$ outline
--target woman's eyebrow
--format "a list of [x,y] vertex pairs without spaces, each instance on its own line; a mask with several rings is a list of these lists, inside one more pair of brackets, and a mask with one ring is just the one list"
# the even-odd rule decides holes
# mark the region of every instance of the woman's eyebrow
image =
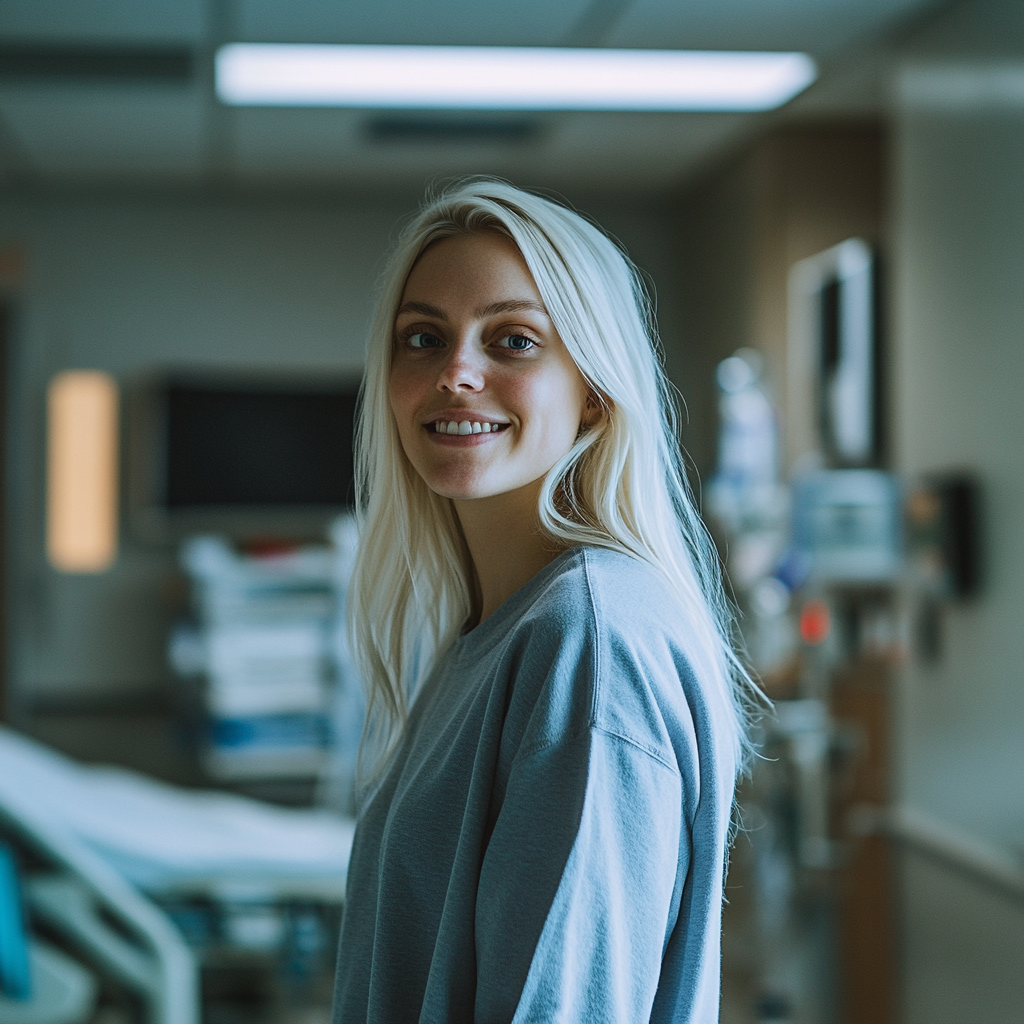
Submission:
[[409,301],[401,305],[397,311],[396,316],[402,315],[404,313],[417,313],[428,316],[446,322],[448,318],[445,312],[440,308],[428,303],[413,301]]
[[[548,313],[543,304],[535,300],[522,299],[518,300],[511,299],[492,303],[474,310],[474,316],[479,319],[497,315],[527,311],[537,312],[547,317]],[[409,301],[402,304],[396,312],[396,317],[405,314],[416,313],[434,318],[443,322],[447,322],[449,318],[441,308],[428,303],[417,301]]]
[[548,316],[547,311],[543,304],[534,300],[527,300],[507,300],[493,303],[475,310],[474,314],[477,318],[481,318],[508,313],[527,311],[533,311]]

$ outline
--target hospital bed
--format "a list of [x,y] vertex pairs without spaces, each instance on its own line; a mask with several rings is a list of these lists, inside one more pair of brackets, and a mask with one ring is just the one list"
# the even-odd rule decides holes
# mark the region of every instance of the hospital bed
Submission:
[[[144,1006],[148,1024],[200,1024],[198,972],[203,954],[203,936],[187,935],[197,907],[217,916],[217,942],[251,948],[272,946],[281,929],[275,930],[275,907],[341,906],[355,823],[323,811],[277,808],[225,793],[185,791],[124,769],[82,766],[9,729],[0,727],[0,837],[14,848],[23,867],[22,890],[29,917],[28,956],[32,996],[0,993],[0,1020],[12,1024],[85,1024],[93,1010],[96,976],[109,978],[134,993]],[[63,951],[35,934],[41,928],[60,941]]]

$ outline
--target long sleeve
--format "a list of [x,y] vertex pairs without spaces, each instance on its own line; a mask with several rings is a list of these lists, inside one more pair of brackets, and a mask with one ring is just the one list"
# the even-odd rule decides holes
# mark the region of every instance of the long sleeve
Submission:
[[566,552],[481,625],[453,643],[420,691],[398,747],[360,816],[352,854],[339,954],[334,1024],[710,1024],[717,1019],[722,878],[733,774],[724,706],[689,652],[701,653],[672,594],[646,565],[618,552],[582,548]]
[[685,876],[688,847],[680,848],[681,783],[677,770],[629,740],[595,729],[560,748],[545,748],[527,757],[513,774],[483,862],[476,914],[477,991],[475,1019],[479,1024],[646,1021],[650,1018],[667,940],[675,921],[677,879]]

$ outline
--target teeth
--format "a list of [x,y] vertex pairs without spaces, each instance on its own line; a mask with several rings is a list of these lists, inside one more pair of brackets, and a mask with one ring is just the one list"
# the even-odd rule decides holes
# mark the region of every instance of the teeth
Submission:
[[498,432],[499,424],[492,424],[488,422],[470,421],[435,421],[435,432],[452,435],[465,435],[483,433]]

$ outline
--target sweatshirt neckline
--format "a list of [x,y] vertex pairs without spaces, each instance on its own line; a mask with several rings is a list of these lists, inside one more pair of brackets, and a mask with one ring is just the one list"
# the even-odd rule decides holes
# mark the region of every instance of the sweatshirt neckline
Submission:
[[458,636],[453,647],[458,649],[484,642],[493,635],[503,633],[509,619],[518,615],[532,600],[540,589],[552,578],[558,575],[567,563],[583,556],[584,545],[574,545],[561,552],[547,565],[539,571],[510,596],[485,620],[469,631]]

